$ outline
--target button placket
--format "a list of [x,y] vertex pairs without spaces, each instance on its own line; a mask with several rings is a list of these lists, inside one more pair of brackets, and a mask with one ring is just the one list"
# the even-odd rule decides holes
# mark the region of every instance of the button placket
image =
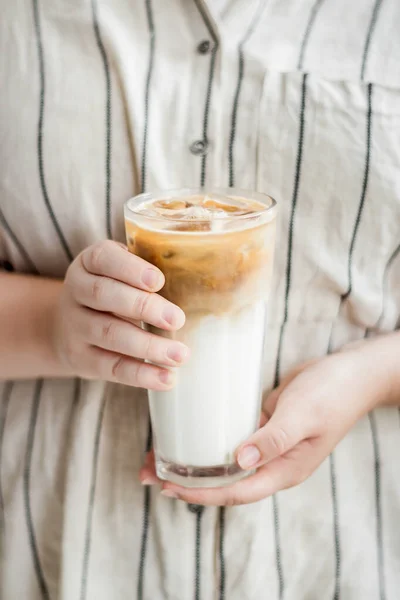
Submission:
[[187,121],[187,149],[192,158],[188,163],[193,171],[194,177],[199,176],[197,182],[192,175],[190,180],[196,185],[204,186],[207,181],[213,181],[213,157],[215,146],[215,88],[218,84],[216,72],[219,43],[219,37],[218,24],[206,0],[195,0],[199,19],[193,20],[192,27],[193,36],[192,47],[192,73],[189,96],[193,98],[189,103],[189,110],[193,117]]

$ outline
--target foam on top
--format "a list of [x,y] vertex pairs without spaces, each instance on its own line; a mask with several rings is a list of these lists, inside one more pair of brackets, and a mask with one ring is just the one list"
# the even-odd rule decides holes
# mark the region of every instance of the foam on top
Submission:
[[213,195],[194,195],[183,198],[169,198],[154,200],[147,200],[135,208],[135,212],[148,217],[174,221],[191,222],[200,222],[207,223],[216,220],[232,219],[238,217],[242,217],[262,212],[266,210],[266,206],[260,202],[239,197],[229,197]]

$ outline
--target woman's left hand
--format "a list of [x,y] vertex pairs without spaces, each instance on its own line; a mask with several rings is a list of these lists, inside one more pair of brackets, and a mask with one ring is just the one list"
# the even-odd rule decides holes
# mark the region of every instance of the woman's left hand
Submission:
[[257,469],[254,474],[230,486],[221,488],[189,489],[167,482],[160,482],[155,475],[153,456],[149,455],[139,475],[143,484],[162,483],[164,496],[177,498],[190,503],[205,505],[236,505],[256,502],[279,491],[299,484],[312,474],[357,421],[368,412],[390,400],[393,383],[390,360],[385,362],[378,340],[355,345],[341,352],[301,366],[283,380],[280,386],[269,395],[264,403],[265,425],[238,448],[236,456],[238,464],[245,469]]

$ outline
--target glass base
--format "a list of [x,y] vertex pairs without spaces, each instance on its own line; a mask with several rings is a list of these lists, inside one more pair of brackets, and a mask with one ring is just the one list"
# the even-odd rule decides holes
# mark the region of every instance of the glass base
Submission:
[[212,466],[210,467],[188,466],[181,465],[156,457],[156,472],[159,479],[171,482],[184,487],[191,488],[211,488],[228,486],[254,473],[254,470],[242,470],[236,463],[232,464]]

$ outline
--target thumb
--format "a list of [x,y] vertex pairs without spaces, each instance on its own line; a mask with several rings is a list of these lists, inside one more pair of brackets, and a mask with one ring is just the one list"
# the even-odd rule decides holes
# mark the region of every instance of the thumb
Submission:
[[289,415],[283,410],[277,410],[265,426],[260,429],[247,440],[243,445],[239,447],[237,454],[237,462],[242,469],[249,469],[261,466],[266,463],[276,458],[285,454],[300,442],[304,437],[300,416],[293,413]]

